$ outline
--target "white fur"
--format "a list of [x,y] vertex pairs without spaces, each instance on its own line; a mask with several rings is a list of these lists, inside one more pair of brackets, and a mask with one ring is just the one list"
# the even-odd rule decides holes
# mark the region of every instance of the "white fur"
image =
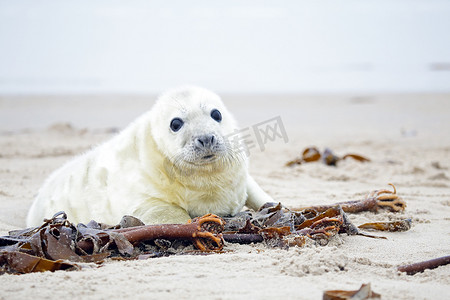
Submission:
[[[147,224],[166,223],[185,223],[189,218],[209,213],[221,215],[233,215],[240,211],[245,203],[249,208],[257,209],[263,204],[272,200],[256,183],[248,174],[247,159],[243,153],[238,153],[226,140],[225,135],[233,132],[238,126],[217,95],[207,90],[196,87],[182,87],[162,95],[151,110],[140,117],[111,140],[72,160],[56,171],[45,181],[29,211],[27,219],[27,226],[36,226],[41,224],[44,218],[49,218],[56,212],[64,210],[72,222],[87,222],[92,219],[109,224],[117,224],[123,215],[134,215]],[[194,137],[203,134],[213,134],[218,138],[217,156],[224,159],[209,162],[202,161],[192,145]],[[170,121],[176,116],[184,121],[183,127],[177,133],[170,130]],[[210,115],[212,109],[218,109],[223,117],[221,122],[214,121]]]

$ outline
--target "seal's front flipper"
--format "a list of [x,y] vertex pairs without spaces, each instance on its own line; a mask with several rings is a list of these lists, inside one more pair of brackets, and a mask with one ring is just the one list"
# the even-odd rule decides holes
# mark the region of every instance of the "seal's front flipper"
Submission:
[[191,219],[187,211],[179,206],[157,199],[148,199],[142,203],[133,211],[133,215],[143,221],[146,225],[157,224],[183,224]]
[[270,202],[275,202],[267,193],[262,190],[262,189],[250,175],[248,175],[247,178],[247,195],[246,206],[251,209],[256,210],[257,210],[265,204],[265,203]]

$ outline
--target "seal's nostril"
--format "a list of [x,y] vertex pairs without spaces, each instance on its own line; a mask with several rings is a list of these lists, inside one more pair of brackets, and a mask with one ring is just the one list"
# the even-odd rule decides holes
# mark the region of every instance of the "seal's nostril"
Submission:
[[195,139],[195,143],[196,147],[201,148],[211,148],[216,145],[217,141],[216,137],[215,136],[211,134],[212,135],[206,135],[200,136]]

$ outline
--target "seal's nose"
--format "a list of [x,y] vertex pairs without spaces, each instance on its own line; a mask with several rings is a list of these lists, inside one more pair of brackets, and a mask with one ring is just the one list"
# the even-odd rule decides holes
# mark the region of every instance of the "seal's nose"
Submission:
[[217,141],[217,140],[214,134],[207,134],[209,135],[204,135],[196,137],[194,142],[196,147],[202,149],[211,149],[216,145]]

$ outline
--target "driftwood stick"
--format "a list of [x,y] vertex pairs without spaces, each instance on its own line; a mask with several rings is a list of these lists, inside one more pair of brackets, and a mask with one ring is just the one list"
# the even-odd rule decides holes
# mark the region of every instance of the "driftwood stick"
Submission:
[[432,269],[445,265],[450,264],[450,256],[443,256],[445,257],[441,257],[426,261],[416,263],[412,264],[399,266],[397,269],[401,272],[405,272],[409,275],[413,275],[419,272],[422,272],[427,269]]
[[258,234],[244,234],[236,233],[234,234],[223,234],[223,238],[226,242],[233,243],[246,244],[255,243],[259,243],[263,242],[263,238],[262,235]]

